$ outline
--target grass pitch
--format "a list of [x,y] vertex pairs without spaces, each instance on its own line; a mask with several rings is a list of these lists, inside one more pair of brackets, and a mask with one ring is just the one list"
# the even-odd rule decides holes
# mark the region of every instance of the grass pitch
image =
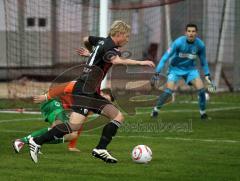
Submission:
[[[1,134],[0,145],[0,180],[83,180],[139,180],[192,180],[214,180],[218,181],[223,180],[240,180],[240,94],[222,94],[211,96],[211,100],[208,105],[208,111],[209,119],[205,121],[199,120],[198,106],[194,99],[188,103],[189,97],[183,97],[175,103],[167,105],[163,108],[158,119],[150,119],[150,109],[146,108],[139,109],[137,115],[133,116],[126,116],[126,122],[119,130],[118,134],[111,143],[108,148],[120,162],[112,166],[96,159],[91,156],[91,150],[97,145],[101,132],[101,128],[92,130],[85,130],[78,141],[78,147],[82,153],[76,153],[68,152],[66,144],[50,145],[44,145],[41,150],[44,153],[40,157],[38,164],[34,164],[31,160],[29,155],[27,145],[18,155],[13,151],[11,143],[14,139],[19,138],[26,135],[32,131],[47,126],[42,120],[40,115],[19,114],[12,114],[0,113],[0,130]],[[136,164],[131,161],[131,152],[134,146],[139,144],[146,144],[152,149],[153,155],[152,161],[148,164]]]

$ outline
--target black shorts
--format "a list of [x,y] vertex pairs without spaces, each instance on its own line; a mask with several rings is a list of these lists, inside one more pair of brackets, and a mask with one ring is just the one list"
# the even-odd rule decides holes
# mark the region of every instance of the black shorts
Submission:
[[78,81],[75,85],[73,91],[73,102],[72,109],[73,111],[83,115],[86,116],[87,116],[89,111],[90,111],[97,114],[101,114],[102,111],[105,106],[112,103],[105,98],[98,94],[97,92],[89,91],[86,92],[84,88],[84,82]]

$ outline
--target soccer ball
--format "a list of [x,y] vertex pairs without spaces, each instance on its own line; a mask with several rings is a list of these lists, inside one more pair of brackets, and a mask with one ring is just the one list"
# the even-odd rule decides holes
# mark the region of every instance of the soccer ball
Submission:
[[137,147],[136,145],[132,151],[132,158],[133,162],[138,163],[147,163],[151,161],[152,159],[152,152],[150,148],[148,146],[144,145],[137,145]]

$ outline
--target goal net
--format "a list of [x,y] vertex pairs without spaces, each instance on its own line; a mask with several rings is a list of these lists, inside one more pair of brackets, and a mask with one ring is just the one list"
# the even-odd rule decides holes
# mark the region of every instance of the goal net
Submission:
[[[41,92],[47,89],[53,80],[67,69],[82,63],[87,59],[78,56],[75,52],[75,49],[83,46],[82,37],[89,35],[93,35],[98,36],[99,30],[99,0],[4,0],[6,47],[6,63],[2,62],[2,67],[6,67],[8,84],[8,97],[28,97]],[[133,0],[127,1],[123,0],[111,0],[109,3],[109,26],[115,19],[122,19],[132,26],[130,42],[122,49],[134,59],[150,59],[157,63],[164,52],[173,40],[184,33],[185,25],[190,22],[197,24],[199,29],[199,36],[205,41],[207,52],[207,57],[211,67],[212,75],[215,79],[219,80],[218,89],[227,89],[230,85],[235,90],[240,89],[240,65],[238,58],[240,53],[238,41],[240,38],[240,2],[236,0]],[[117,82],[112,82],[112,86],[119,86],[119,82],[135,79],[138,81],[144,81],[148,76],[144,73],[154,73],[152,69],[135,66],[127,69],[120,67],[114,77]],[[77,71],[68,71],[60,81],[69,81],[77,77]]]

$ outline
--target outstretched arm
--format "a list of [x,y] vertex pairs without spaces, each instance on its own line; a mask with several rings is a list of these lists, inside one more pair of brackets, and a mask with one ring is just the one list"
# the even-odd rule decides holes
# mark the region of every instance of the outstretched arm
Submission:
[[88,50],[90,52],[94,51],[93,50],[93,46],[96,46],[97,45],[99,41],[104,40],[104,38],[102,37],[91,36],[87,36],[83,38],[84,45]]
[[156,72],[159,73],[161,72],[164,67],[165,64],[169,59],[172,55],[173,57],[173,55],[176,51],[176,43],[174,42],[168,49],[164,54],[162,58],[160,59],[159,63],[156,68]]
[[200,63],[205,75],[209,75],[210,74],[208,64],[206,57],[206,52],[205,47],[204,45],[199,53]]
[[84,45],[88,50],[89,51],[91,52],[92,50],[93,45],[89,42],[89,37],[88,36],[83,38]]
[[205,75],[205,79],[208,85],[208,91],[212,93],[215,92],[216,92],[216,87],[211,78],[209,69],[207,60],[206,59],[206,54],[205,47],[204,45],[199,53],[200,63]]
[[41,94],[43,95],[39,95],[33,96],[33,102],[36,103],[41,103],[48,100],[47,95],[48,94]]
[[111,58],[111,63],[114,64],[130,65],[144,65],[152,67],[155,67],[155,64],[151,61],[147,60],[143,61],[141,61],[130,59],[124,59],[120,57],[117,55]]
[[59,97],[67,94],[71,94],[74,86],[76,82],[77,81],[73,81],[64,83],[54,86],[50,87],[47,93],[45,94],[33,96],[33,99],[34,103],[41,103],[50,99]]
[[89,50],[83,47],[80,48],[75,50],[76,51],[78,55],[88,57],[90,56],[90,54]]

